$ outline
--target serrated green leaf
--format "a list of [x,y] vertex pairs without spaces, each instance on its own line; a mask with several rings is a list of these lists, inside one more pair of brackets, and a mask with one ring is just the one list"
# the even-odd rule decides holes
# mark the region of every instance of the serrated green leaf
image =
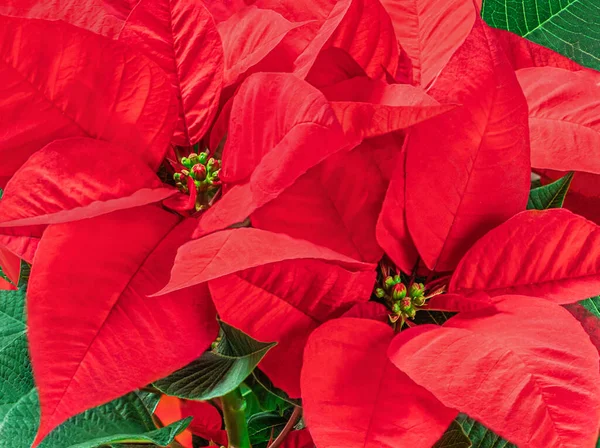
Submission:
[[133,392],[102,406],[95,408],[73,417],[53,431],[42,441],[38,448],[93,448],[102,445],[120,443],[150,442],[160,446],[168,446],[176,436],[188,426],[192,418],[183,419],[168,426],[158,429],[154,424],[148,406],[153,407],[153,398],[149,398],[137,392]]
[[215,350],[204,353],[201,357],[169,376],[154,383],[155,387],[167,394],[182,398],[198,400],[207,400],[225,395],[239,386],[252,372],[256,366],[264,356],[276,343],[266,343],[257,341],[239,330],[223,322],[220,322],[222,333],[220,341]]
[[596,296],[579,302],[580,304],[597,317],[600,318],[600,296]]
[[487,23],[496,28],[505,29],[551,49],[585,66],[600,70],[600,3],[596,0],[485,0],[482,9],[482,16]]
[[565,176],[550,184],[533,189],[530,192],[527,209],[532,209],[543,210],[551,208],[560,208],[563,206],[564,200],[572,181],[574,173],[570,172]]
[[476,421],[463,414],[459,414],[456,420],[462,427],[465,433],[472,443],[472,446],[478,448],[517,448],[515,445],[507,441],[496,434],[492,431]]
[[462,427],[457,421],[453,421],[442,437],[436,443],[432,448],[470,448],[472,444]]
[[36,434],[39,418],[39,405],[29,359],[26,333],[25,306],[25,287],[15,291],[0,291],[0,448],[29,448]]

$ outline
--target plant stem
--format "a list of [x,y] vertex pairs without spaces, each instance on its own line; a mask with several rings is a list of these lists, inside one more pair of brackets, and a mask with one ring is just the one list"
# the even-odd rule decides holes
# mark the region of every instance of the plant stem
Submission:
[[302,408],[297,406],[294,410],[290,418],[282,431],[278,436],[268,448],[277,448],[282,445],[285,439],[289,433],[297,423],[300,417],[302,412]]
[[251,448],[249,437],[247,424],[244,411],[246,406],[246,403],[238,387],[235,390],[221,397],[222,407],[229,444],[229,448]]

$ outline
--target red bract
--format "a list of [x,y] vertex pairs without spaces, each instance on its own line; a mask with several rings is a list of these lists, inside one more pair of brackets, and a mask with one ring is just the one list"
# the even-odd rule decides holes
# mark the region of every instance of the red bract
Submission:
[[91,137],[116,143],[140,157],[153,168],[157,168],[164,156],[172,133],[175,103],[168,80],[161,69],[136,52],[108,39],[61,22],[22,19],[0,16],[0,39],[4,44],[0,50],[0,77],[5,94],[0,109],[2,116],[11,116],[11,126],[4,129],[0,145],[0,153],[3,157],[0,176],[11,176],[32,153],[56,139],[77,136]]

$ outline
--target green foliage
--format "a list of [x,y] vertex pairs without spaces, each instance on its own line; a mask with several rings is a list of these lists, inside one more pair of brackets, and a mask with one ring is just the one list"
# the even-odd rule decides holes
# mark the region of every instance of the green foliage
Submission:
[[532,189],[530,192],[527,209],[532,209],[543,210],[551,208],[561,208],[564,202],[564,200],[572,181],[574,173],[571,172],[551,184]]
[[465,433],[461,425],[457,421],[453,421],[442,437],[436,443],[432,448],[469,448],[472,446],[471,442]]
[[579,302],[580,304],[597,317],[600,318],[600,296],[596,296]]
[[198,400],[207,400],[225,395],[238,387],[252,372],[263,357],[277,343],[265,343],[257,341],[235,328],[221,321],[221,338],[215,349],[205,353],[199,358],[181,369],[165,378],[154,383],[155,387],[167,394],[182,398]]
[[482,16],[487,23],[494,27],[510,31],[562,54],[585,66],[600,70],[600,3],[596,0],[485,0],[482,9]]
[[251,443],[253,447],[259,444],[270,441],[271,437],[275,438],[284,428],[289,418],[282,416],[275,412],[263,412],[254,415],[248,419],[248,429]]
[[289,398],[287,394],[274,386],[267,376],[258,369],[255,369],[245,382],[252,390],[257,399],[261,409],[264,411],[276,411],[283,415],[283,412],[294,406],[300,406],[301,401]]
[[472,447],[483,448],[517,448],[515,445],[502,438],[478,422],[463,414],[459,414],[456,420],[461,426],[472,443]]

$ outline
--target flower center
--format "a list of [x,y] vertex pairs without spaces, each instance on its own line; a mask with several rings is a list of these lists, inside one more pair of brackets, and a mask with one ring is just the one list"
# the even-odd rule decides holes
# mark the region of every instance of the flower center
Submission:
[[382,287],[376,288],[375,294],[379,299],[384,299],[385,303],[391,311],[390,320],[394,323],[401,319],[402,325],[408,319],[414,319],[417,311],[425,305],[427,298],[424,296],[425,288],[423,284],[414,282],[408,287],[402,282],[400,275],[388,276],[384,279]]
[[221,186],[219,175],[221,164],[219,160],[209,156],[209,151],[198,153],[192,153],[187,157],[181,158],[181,164],[184,168],[174,174],[173,177],[176,183],[176,187],[182,192],[196,198],[195,201],[195,207],[196,211],[205,210],[212,204]]

